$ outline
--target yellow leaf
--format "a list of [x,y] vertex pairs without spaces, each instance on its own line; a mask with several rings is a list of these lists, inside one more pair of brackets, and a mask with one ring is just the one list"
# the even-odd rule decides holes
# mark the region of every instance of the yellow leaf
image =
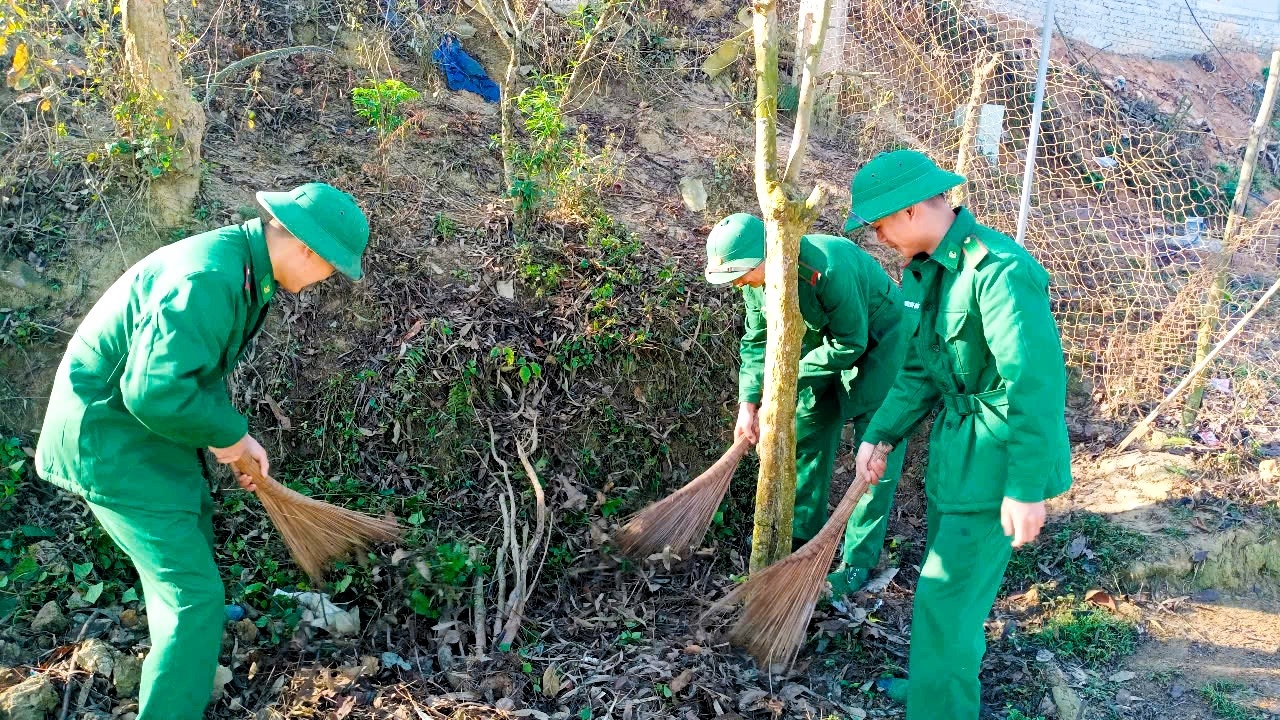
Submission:
[[50,100],[46,99],[40,103],[39,108],[40,112],[48,112],[51,108],[51,104]]
[[247,121],[247,126],[249,130],[254,130],[256,125],[254,121],[255,120],[249,119]]
[[25,11],[21,8],[15,0],[10,0],[9,4],[16,14],[21,18],[26,19],[27,15]]
[[716,49],[703,63],[703,70],[709,78],[714,78],[733,65],[744,47],[735,39],[729,39],[720,44]]
[[11,69],[8,71],[7,81],[10,87],[17,87],[19,83],[26,73],[29,62],[29,52],[26,43],[24,42],[18,45],[15,51]]
[[98,153],[94,152],[89,152],[86,156],[86,162],[91,163],[95,162],[98,158]]

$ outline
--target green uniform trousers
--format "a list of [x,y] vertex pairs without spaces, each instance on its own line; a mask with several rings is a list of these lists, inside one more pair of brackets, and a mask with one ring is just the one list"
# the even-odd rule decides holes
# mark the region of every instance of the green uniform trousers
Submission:
[[113,541],[131,558],[141,578],[152,646],[142,666],[139,720],[200,720],[211,697],[225,623],[225,594],[214,559],[213,501],[205,491],[199,512],[172,510],[151,510],[134,506],[89,504],[90,508]]
[[930,501],[927,512],[927,545],[914,600],[909,657],[906,720],[978,720],[980,711],[980,669],[986,646],[984,624],[992,607],[1012,553],[1011,539],[1003,533],[999,509],[972,513],[940,513]]
[[[808,541],[819,532],[828,517],[828,502],[835,461],[843,431],[843,423],[836,388],[832,385],[816,394],[807,390],[800,393],[796,415],[796,443],[797,487],[793,523],[793,537]],[[872,569],[878,564],[886,533],[889,513],[900,474],[907,443],[903,441],[889,456],[886,470],[881,481],[862,497],[847,525],[841,557],[842,567]],[[860,438],[866,426],[866,420],[855,419],[855,432]]]

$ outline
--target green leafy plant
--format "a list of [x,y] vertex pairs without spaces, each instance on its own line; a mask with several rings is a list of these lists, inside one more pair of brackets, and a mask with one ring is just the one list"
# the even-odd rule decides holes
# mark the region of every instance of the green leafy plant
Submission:
[[1137,641],[1137,628],[1133,621],[1113,615],[1101,608],[1077,605],[1068,597],[1048,618],[1034,636],[1038,643],[1058,654],[1092,666],[1108,665],[1134,651]]
[[0,512],[7,512],[13,509],[17,502],[16,498],[23,481],[27,459],[26,455],[18,438],[10,437],[0,442]]
[[410,590],[408,604],[416,614],[437,619],[446,607],[458,604],[469,590],[471,582],[477,573],[486,575],[490,570],[479,558],[483,556],[483,547],[479,548],[473,560],[472,547],[460,542],[440,543],[417,560],[406,582]]
[[1246,707],[1234,698],[1247,688],[1239,683],[1227,680],[1218,680],[1200,689],[1200,693],[1216,716],[1225,720],[1263,720],[1264,716],[1261,712]]
[[378,82],[368,81],[366,86],[352,88],[352,104],[357,115],[369,122],[370,126],[377,128],[380,136],[385,137],[402,125],[405,119],[401,109],[404,104],[418,98],[421,93],[399,80],[389,79]]
[[[173,119],[167,116],[162,108],[160,95],[154,91],[150,94],[132,93],[113,108],[113,116],[122,137],[105,145],[106,156],[110,158],[122,158],[132,162],[146,178],[158,178],[169,170],[179,150],[176,145],[173,133]],[[95,152],[89,152],[85,160],[90,163],[97,162],[100,156]]]

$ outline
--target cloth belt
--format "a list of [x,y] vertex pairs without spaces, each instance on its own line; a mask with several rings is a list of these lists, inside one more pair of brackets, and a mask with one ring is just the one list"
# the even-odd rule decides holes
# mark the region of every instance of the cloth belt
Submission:
[[942,399],[945,409],[949,412],[962,416],[966,416],[978,412],[982,403],[994,407],[1007,407],[1007,398],[1005,388],[1001,387],[994,390],[972,394],[943,394]]

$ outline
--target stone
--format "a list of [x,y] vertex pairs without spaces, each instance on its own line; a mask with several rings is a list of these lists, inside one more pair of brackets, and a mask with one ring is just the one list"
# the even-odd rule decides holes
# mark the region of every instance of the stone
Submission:
[[42,606],[31,623],[30,627],[32,631],[57,633],[66,628],[67,622],[57,602],[49,601]]
[[1273,459],[1265,459],[1259,465],[1259,471],[1260,477],[1264,480],[1272,480],[1280,478],[1280,461]]
[[242,647],[252,645],[259,638],[259,630],[255,623],[247,619],[243,619],[233,624],[232,629],[233,633],[240,643]]
[[77,649],[75,653],[75,664],[77,668],[93,674],[108,678],[112,676],[116,662],[120,656],[120,653],[104,641],[95,638],[83,642]]
[[682,177],[679,182],[679,187],[682,199],[685,205],[690,211],[697,212],[704,211],[707,206],[707,194],[703,182],[700,178]]
[[142,665],[142,660],[134,655],[122,654],[116,661],[112,677],[112,681],[118,696],[130,698],[137,696],[140,684]]
[[123,627],[132,629],[139,626],[142,621],[137,610],[130,608],[121,612],[120,619],[120,623]]
[[51,682],[43,676],[35,676],[0,693],[0,716],[8,720],[45,720],[58,704],[58,696]]
[[211,696],[213,700],[220,699],[225,693],[225,686],[230,683],[233,677],[231,670],[227,666],[218,665],[211,690]]

